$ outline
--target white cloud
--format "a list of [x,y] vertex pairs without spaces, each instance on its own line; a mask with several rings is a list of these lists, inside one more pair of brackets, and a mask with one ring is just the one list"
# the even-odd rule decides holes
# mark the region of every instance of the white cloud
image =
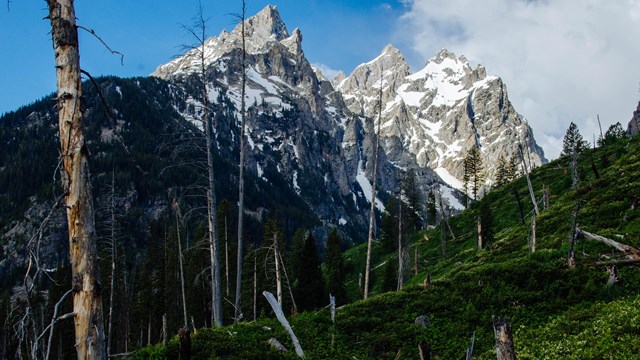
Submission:
[[337,76],[341,71],[342,70],[339,70],[333,69],[328,66],[324,64],[318,63],[313,63],[312,66],[317,69],[321,71],[321,72],[326,78],[330,80]]
[[571,120],[576,123],[585,138],[591,140],[593,134],[599,133],[596,115],[600,114],[604,131],[610,124],[620,121],[625,127],[639,98],[640,67],[637,62],[640,57],[640,0],[452,0],[415,0],[401,21],[403,31],[411,35],[413,49],[425,58],[432,57],[440,48],[446,48],[486,66],[489,73],[501,76],[508,86],[510,98],[516,109],[528,119],[539,143],[543,147],[548,158],[556,158],[560,151],[562,137]]

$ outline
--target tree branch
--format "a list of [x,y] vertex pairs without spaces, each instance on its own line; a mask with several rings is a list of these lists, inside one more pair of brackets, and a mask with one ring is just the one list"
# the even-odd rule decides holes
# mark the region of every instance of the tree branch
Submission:
[[91,34],[95,37],[106,47],[108,51],[115,55],[119,55],[120,59],[121,65],[123,65],[124,58],[124,54],[118,51],[114,50],[99,36],[96,33],[93,29],[89,29],[81,25],[76,25],[76,27],[80,29],[84,30]]

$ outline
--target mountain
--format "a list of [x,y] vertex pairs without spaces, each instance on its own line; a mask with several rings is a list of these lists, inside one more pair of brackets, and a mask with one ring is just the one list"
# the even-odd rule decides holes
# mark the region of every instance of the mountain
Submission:
[[399,166],[434,169],[446,183],[458,189],[462,188],[463,160],[468,150],[473,146],[478,146],[482,154],[488,186],[492,183],[499,157],[509,158],[518,154],[518,144],[522,144],[533,167],[546,163],[542,149],[536,143],[532,131],[523,117],[516,112],[508,98],[506,86],[499,77],[487,75],[485,68],[480,64],[474,69],[463,55],[458,58],[448,50],[442,50],[427,62],[423,69],[412,74],[401,52],[391,45],[387,45],[378,57],[357,67],[348,77],[335,79],[333,84],[342,94],[346,104],[352,112],[378,121],[378,97],[382,85],[382,100],[381,133],[383,146],[390,160]]
[[640,101],[636,110],[637,111],[634,111],[632,118],[629,123],[628,125],[627,132],[631,137],[640,133]]

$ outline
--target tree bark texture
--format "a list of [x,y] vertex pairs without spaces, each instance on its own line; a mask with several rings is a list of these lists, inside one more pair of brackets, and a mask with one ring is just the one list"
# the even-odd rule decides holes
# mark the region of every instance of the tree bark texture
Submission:
[[497,319],[494,317],[492,317],[493,326],[495,339],[496,343],[496,348],[497,360],[516,360],[516,356],[514,346],[512,335],[511,327],[506,319]]
[[300,357],[304,357],[305,356],[300,344],[290,325],[277,301],[271,292],[264,291],[263,294],[271,306],[275,313],[277,318],[281,324],[283,326],[290,336],[295,349],[296,354]]
[[72,272],[75,333],[75,343],[78,359],[105,359],[106,355],[100,279],[99,272],[93,201],[89,168],[89,154],[84,135],[84,108],[82,102],[81,73],[77,27],[73,0],[47,0],[56,65],[57,95],[57,103],[62,163],[62,177],[67,213],[70,256]]

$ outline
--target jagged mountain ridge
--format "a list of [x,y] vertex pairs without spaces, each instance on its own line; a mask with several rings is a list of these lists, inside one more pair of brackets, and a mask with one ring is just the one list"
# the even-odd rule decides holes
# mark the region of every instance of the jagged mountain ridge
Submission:
[[535,142],[532,131],[524,118],[515,111],[508,98],[506,86],[499,77],[487,75],[485,67],[479,64],[474,70],[464,56],[457,57],[447,50],[442,50],[427,62],[424,68],[412,74],[401,52],[391,45],[387,45],[379,56],[371,61],[360,65],[347,77],[339,77],[333,81],[334,87],[341,92],[348,107],[354,112],[377,120],[378,93],[382,82],[382,98],[381,135],[384,139],[383,145],[390,159],[404,167],[418,166],[432,168],[450,185],[459,189],[462,185],[463,167],[462,161],[467,151],[473,146],[478,146],[482,153],[489,186],[495,172],[495,165],[500,156],[507,158],[517,154],[517,144],[522,144],[534,167],[546,162],[543,151]]
[[[472,69],[467,59],[444,50],[428,61],[423,69],[413,74],[400,51],[389,44],[376,59],[358,66],[347,78],[342,74],[330,82],[310,65],[302,49],[302,34],[297,28],[290,35],[275,6],[267,6],[255,16],[246,20],[247,48],[249,54],[248,85],[248,104],[262,103],[275,112],[292,105],[292,99],[302,99],[309,111],[307,115],[317,119],[314,124],[333,134],[341,133],[330,128],[342,128],[346,136],[341,143],[347,157],[347,178],[336,179],[344,195],[348,195],[346,183],[353,174],[365,173],[370,180],[372,165],[360,151],[349,151],[356,133],[349,134],[355,123],[365,131],[365,142],[373,142],[380,78],[383,84],[382,148],[393,166],[383,165],[382,176],[413,169],[419,172],[419,185],[423,191],[440,182],[461,190],[463,168],[462,161],[468,149],[477,144],[482,150],[487,186],[491,185],[498,158],[517,155],[517,144],[523,144],[534,167],[546,162],[542,149],[536,144],[533,134],[525,119],[515,111],[508,98],[506,86],[499,77],[487,75],[482,64]],[[221,92],[232,100],[237,111],[239,107],[238,49],[241,43],[239,24],[230,32],[223,31],[219,36],[208,39],[205,45],[205,61],[215,75],[211,76],[214,93]],[[173,81],[187,78],[197,72],[199,50],[192,50],[181,57],[159,67],[152,75]],[[390,180],[386,179],[381,189],[386,190]],[[261,130],[267,130],[270,124],[262,124]],[[353,161],[362,156],[364,162]],[[447,196],[453,204],[456,200]],[[444,189],[450,195],[451,189]]]
[[[367,202],[371,202],[371,183],[373,164],[370,160],[374,143],[372,123],[348,110],[340,95],[325,78],[319,76],[306,58],[302,49],[302,33],[296,28],[290,36],[275,6],[267,6],[255,16],[247,19],[245,25],[248,38],[246,103],[248,108],[246,132],[249,150],[246,169],[268,183],[270,174],[279,174],[288,179],[289,186],[304,199],[325,223],[351,230],[354,234],[368,225]],[[241,90],[241,30],[239,25],[230,32],[223,31],[219,36],[208,39],[205,45],[205,58],[210,101],[216,114],[232,112],[237,120],[235,126],[240,126]],[[200,50],[194,49],[167,64],[159,66],[152,76],[160,77],[194,94],[185,101],[190,105],[178,110],[184,118],[199,124],[201,104],[198,94]],[[381,152],[378,180],[381,195],[397,188],[397,170]],[[228,148],[238,149],[238,140],[228,128],[216,126],[218,151]],[[426,169],[424,173],[433,183],[437,176]],[[381,199],[376,199],[379,209],[383,208],[384,194]],[[357,242],[364,239],[352,238]]]

